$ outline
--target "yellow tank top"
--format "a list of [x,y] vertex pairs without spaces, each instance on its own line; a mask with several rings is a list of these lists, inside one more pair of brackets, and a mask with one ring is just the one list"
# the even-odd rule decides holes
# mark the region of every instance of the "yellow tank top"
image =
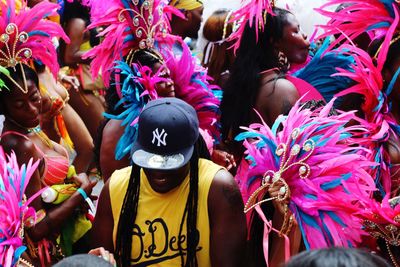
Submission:
[[[131,257],[133,265],[141,263],[141,266],[156,266],[160,267],[181,266],[181,256],[178,247],[178,240],[186,240],[186,222],[179,238],[179,229],[184,211],[189,191],[189,174],[185,179],[180,186],[164,194],[155,192],[151,187],[143,170],[141,170],[141,178],[140,193],[137,217],[134,225],[133,222],[132,252]],[[211,266],[210,253],[210,232],[208,210],[208,194],[212,181],[216,174],[222,167],[204,159],[199,159],[199,191],[197,224],[197,228],[200,234],[200,238],[197,250],[197,255],[198,266],[206,267]],[[115,247],[116,236],[121,208],[130,177],[131,166],[114,172],[111,178],[109,186],[112,211],[114,220],[113,239]],[[186,241],[183,241],[182,247],[186,249]],[[186,262],[186,254],[184,258]]]

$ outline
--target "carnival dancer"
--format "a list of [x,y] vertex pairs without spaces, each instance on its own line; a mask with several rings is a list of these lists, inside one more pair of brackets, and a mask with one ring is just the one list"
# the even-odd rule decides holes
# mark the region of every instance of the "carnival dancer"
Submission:
[[223,89],[229,77],[230,70],[235,58],[234,54],[231,48],[232,42],[228,41],[229,36],[237,29],[238,22],[231,22],[231,16],[233,11],[226,9],[219,9],[214,12],[206,21],[203,28],[203,36],[208,42],[204,49],[202,64],[207,69],[208,75],[213,78],[213,83],[218,85]]
[[27,64],[30,59],[39,60],[49,67],[55,77],[58,72],[58,67],[55,48],[52,42],[52,37],[60,37],[67,38],[59,25],[43,18],[56,12],[58,5],[46,2],[42,2],[31,9],[26,8],[26,5],[16,13],[13,0],[8,0],[6,4],[0,3],[2,12],[1,18],[0,51],[0,62],[7,70],[0,75],[4,85],[0,92],[1,111],[5,116],[4,130],[1,139],[1,143],[7,154],[14,150],[21,165],[26,163],[32,158],[40,161],[38,169],[35,171],[26,191],[28,198],[47,186],[63,185],[68,175],[76,184],[66,185],[71,190],[61,191],[67,195],[63,200],[57,201],[58,205],[49,204],[57,199],[57,194],[51,201],[44,196],[31,202],[36,212],[37,220],[26,226],[25,242],[28,246],[28,253],[30,258],[35,266],[48,266],[61,258],[63,254],[56,240],[62,230],[67,224],[75,235],[64,236],[70,241],[63,242],[64,248],[71,247],[73,242],[70,238],[76,241],[90,228],[90,222],[83,220],[80,229],[74,230],[74,225],[69,224],[75,209],[80,206],[90,193],[94,184],[90,182],[85,175],[75,176],[69,165],[68,154],[63,147],[49,139],[40,128],[41,102],[37,74]]
[[319,92],[310,86],[306,88],[303,83],[299,86],[290,81],[286,73],[289,67],[287,63],[296,64],[305,64],[308,58],[310,44],[307,39],[294,15],[287,10],[274,7],[274,1],[249,1],[241,8],[233,14],[232,20],[240,21],[240,25],[237,31],[232,34],[230,38],[235,41],[236,58],[232,68],[231,74],[224,91],[221,107],[222,138],[230,152],[235,156],[236,162],[240,162],[243,152],[241,145],[234,141],[234,137],[241,131],[239,127],[243,125],[248,125],[256,120],[253,108],[259,112],[268,125],[272,124],[279,114],[287,113],[301,95],[305,95],[303,101],[323,99]]
[[[399,139],[400,133],[399,129],[400,114],[397,104],[399,100],[400,48],[399,36],[400,32],[400,7],[397,1],[385,1],[373,0],[369,1],[336,1],[335,4],[339,3],[345,5],[344,9],[334,14],[324,9],[334,4],[330,0],[319,12],[330,17],[330,21],[323,27],[326,31],[325,35],[340,32],[344,35],[338,39],[343,42],[342,50],[356,58],[351,71],[341,70],[339,75],[350,78],[354,84],[339,95],[346,95],[350,93],[357,94],[363,99],[361,109],[362,124],[369,129],[363,138],[364,142],[359,142],[371,151],[367,156],[370,160],[377,163],[376,167],[369,170],[379,190],[379,194],[375,194],[364,204],[364,208],[359,214],[364,221],[364,229],[370,233],[372,237],[378,240],[379,249],[395,266],[399,266],[398,259],[393,251],[398,251],[398,208],[396,200],[399,194],[399,150],[400,144]],[[365,32],[369,33],[372,41],[369,47],[370,56],[364,51],[347,44]],[[368,14],[369,20],[364,20],[360,18]],[[371,248],[376,251],[376,246]]]

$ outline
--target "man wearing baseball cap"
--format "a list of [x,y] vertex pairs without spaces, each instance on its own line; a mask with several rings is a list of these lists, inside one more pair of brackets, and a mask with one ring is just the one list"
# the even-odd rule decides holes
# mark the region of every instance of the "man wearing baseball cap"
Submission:
[[138,126],[138,135],[132,150],[132,166],[116,171],[105,185],[99,199],[98,210],[93,227],[93,247],[102,246],[114,253],[119,266],[219,266],[242,266],[245,251],[246,233],[246,222],[243,210],[243,202],[236,183],[230,173],[223,168],[205,159],[199,158],[197,141],[199,137],[198,119],[195,110],[183,101],[176,98],[162,98],[148,103],[139,117]]

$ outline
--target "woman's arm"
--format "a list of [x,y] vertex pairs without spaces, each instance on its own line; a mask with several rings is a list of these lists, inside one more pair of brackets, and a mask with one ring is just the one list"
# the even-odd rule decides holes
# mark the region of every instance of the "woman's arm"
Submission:
[[91,238],[91,247],[93,248],[102,247],[114,254],[113,235],[114,221],[111,206],[109,188],[109,181],[107,181],[104,186],[100,195],[98,202],[98,206],[97,211],[91,232],[92,233]]
[[85,35],[86,25],[84,20],[79,18],[72,18],[67,24],[65,29],[66,33],[70,39],[70,43],[65,45],[64,58],[64,64],[70,66],[74,66],[80,63],[89,64],[91,60],[87,59],[82,59],[82,55],[86,52],[84,51],[80,51],[81,44],[85,42],[84,37]]
[[210,253],[212,266],[224,267],[244,266],[244,262],[246,247],[246,221],[244,213],[244,207],[241,195],[238,187],[232,175],[223,168],[215,176],[210,189],[208,199],[208,205],[210,225]]
[[[58,233],[61,227],[72,214],[74,210],[84,202],[84,198],[77,192],[61,204],[56,206],[50,210],[46,210],[40,196],[33,201],[31,205],[37,212],[42,209],[46,211],[46,215],[43,220],[27,230],[31,239],[36,242],[44,238],[49,237],[54,233]],[[38,151],[32,141],[24,139],[22,137],[10,135],[3,137],[2,143],[6,153],[10,153],[11,151],[15,151],[19,165],[27,164],[32,157],[35,160],[43,160],[42,156]],[[27,198],[31,197],[42,189],[41,177],[39,168],[44,165],[39,164],[39,166],[32,176],[25,192]],[[74,178],[78,186],[84,190],[89,197],[95,184],[88,180],[86,175]]]

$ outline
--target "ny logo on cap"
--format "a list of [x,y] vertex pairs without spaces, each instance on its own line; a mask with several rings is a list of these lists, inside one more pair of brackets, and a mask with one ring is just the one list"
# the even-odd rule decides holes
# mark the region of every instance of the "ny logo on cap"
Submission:
[[152,144],[155,144],[156,140],[157,142],[157,146],[159,147],[161,145],[165,146],[167,145],[166,140],[167,134],[163,128],[161,132],[162,133],[160,133],[157,127],[153,132],[153,135]]

